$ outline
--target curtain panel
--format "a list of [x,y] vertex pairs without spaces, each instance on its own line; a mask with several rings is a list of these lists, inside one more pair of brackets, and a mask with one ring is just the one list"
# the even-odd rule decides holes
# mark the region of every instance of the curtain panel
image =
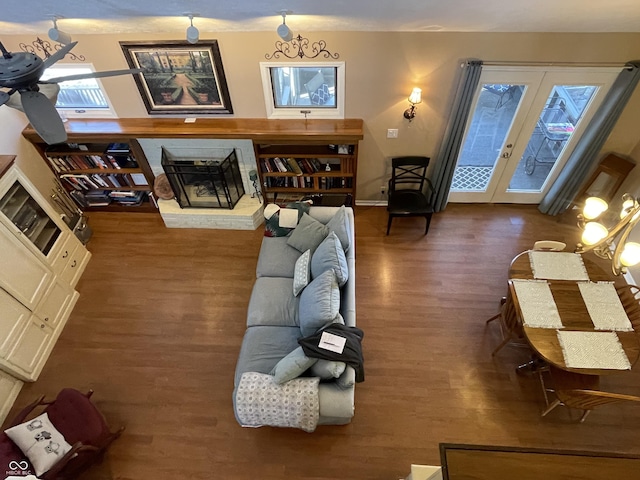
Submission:
[[583,183],[592,169],[598,162],[601,150],[637,85],[640,80],[640,61],[633,61],[626,64],[624,69],[620,73],[605,98],[602,104],[588,125],[582,138],[570,156],[564,168],[538,207],[541,212],[551,215],[556,215],[565,211],[571,204]]
[[437,156],[431,181],[434,187],[433,204],[435,212],[443,211],[446,206],[458,157],[464,137],[465,129],[482,69],[483,62],[479,60],[467,60],[463,65],[461,74],[442,144]]

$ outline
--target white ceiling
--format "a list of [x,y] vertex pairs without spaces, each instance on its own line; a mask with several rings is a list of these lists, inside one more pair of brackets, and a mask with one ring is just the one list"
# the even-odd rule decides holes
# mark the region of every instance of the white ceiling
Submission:
[[58,25],[60,29],[72,34],[113,33],[151,33],[184,32],[189,20],[180,16],[186,12],[200,13],[201,17],[194,20],[194,24],[203,32],[246,31],[273,31],[281,21],[279,12],[286,9],[293,13],[287,17],[287,23],[294,32],[323,31],[426,31],[432,30],[478,32],[640,32],[640,0],[587,1],[583,0],[322,0],[164,0],[65,0],[57,2],[38,0],[15,0],[2,2],[0,21],[0,34],[42,34],[51,27],[51,14],[63,16]]

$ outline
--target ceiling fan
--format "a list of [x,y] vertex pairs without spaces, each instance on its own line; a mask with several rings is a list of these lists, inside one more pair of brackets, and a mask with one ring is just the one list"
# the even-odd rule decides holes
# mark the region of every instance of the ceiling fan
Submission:
[[0,43],[0,50],[3,54],[0,58],[0,86],[9,89],[8,91],[0,90],[0,106],[4,105],[21,110],[25,113],[30,123],[47,144],[65,143],[67,136],[64,124],[57,111],[55,105],[60,88],[58,84],[65,81],[89,78],[96,78],[139,73],[142,69],[117,70],[65,76],[44,80],[40,80],[44,71],[63,58],[78,42],[71,42],[44,60],[32,53],[23,52],[11,53]]

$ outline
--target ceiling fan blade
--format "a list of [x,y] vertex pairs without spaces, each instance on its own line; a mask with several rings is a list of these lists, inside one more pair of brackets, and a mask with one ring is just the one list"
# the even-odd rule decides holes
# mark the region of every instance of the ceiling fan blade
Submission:
[[22,107],[30,123],[46,143],[51,144],[60,143],[66,141],[67,135],[64,124],[55,107],[45,95],[39,92],[31,91],[20,91]]
[[44,60],[44,65],[45,69],[51,67],[55,63],[63,58],[78,42],[69,43],[49,57]]
[[4,91],[0,91],[0,105],[4,105],[10,98],[10,94]]
[[130,69],[126,70],[115,70],[111,71],[95,72],[83,74],[71,75],[68,76],[51,78],[39,83],[60,83],[65,81],[78,80],[90,78],[98,78],[114,76],[130,74],[134,74],[142,72],[142,69]]

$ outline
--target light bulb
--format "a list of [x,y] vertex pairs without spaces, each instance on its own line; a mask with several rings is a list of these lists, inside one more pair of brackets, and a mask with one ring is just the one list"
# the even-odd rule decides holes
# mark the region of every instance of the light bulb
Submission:
[[608,233],[609,233],[606,227],[601,224],[597,222],[588,222],[585,226],[582,235],[582,242],[586,245],[593,245],[597,243],[601,240],[607,237]]
[[640,244],[635,242],[629,242],[624,245],[623,251],[620,256],[620,263],[624,266],[628,267],[640,263]]
[[590,220],[596,218],[608,209],[608,205],[606,201],[597,197],[589,197],[585,200],[585,204],[583,210],[583,215],[585,219]]

